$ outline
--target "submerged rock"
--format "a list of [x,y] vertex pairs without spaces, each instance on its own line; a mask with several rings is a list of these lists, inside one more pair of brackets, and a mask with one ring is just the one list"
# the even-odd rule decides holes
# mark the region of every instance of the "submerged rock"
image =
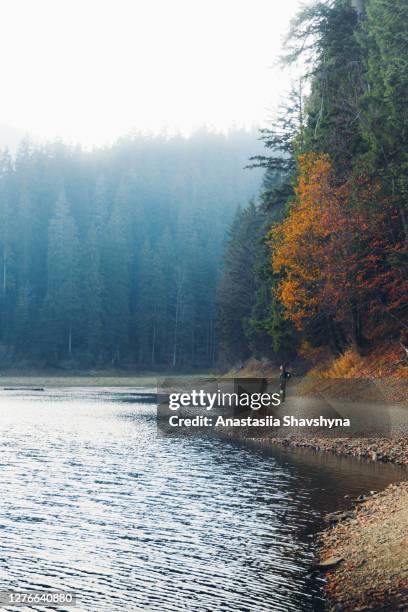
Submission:
[[331,524],[340,522],[349,518],[353,518],[356,514],[352,511],[346,511],[342,512],[338,512],[332,513],[326,515],[325,514],[324,521]]

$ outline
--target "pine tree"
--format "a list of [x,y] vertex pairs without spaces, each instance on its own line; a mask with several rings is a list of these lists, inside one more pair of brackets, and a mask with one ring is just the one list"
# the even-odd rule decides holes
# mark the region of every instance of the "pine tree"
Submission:
[[255,205],[252,201],[247,209],[238,211],[231,227],[224,263],[224,269],[222,273],[218,290],[218,320],[217,325],[220,342],[220,350],[223,358],[230,362],[246,359],[250,354],[246,331],[250,320],[255,290],[254,265],[257,253],[257,239],[259,235],[257,220],[257,210]]
[[403,0],[366,0],[364,17],[362,24],[363,31],[360,39],[361,43],[366,49],[366,69],[367,87],[363,101],[364,135],[369,147],[369,157],[373,170],[379,174],[385,187],[396,203],[406,235],[408,235],[408,110],[406,102],[408,91],[408,4]]
[[103,357],[106,350],[106,334],[104,330],[104,324],[105,314],[104,310],[105,278],[103,263],[103,243],[107,217],[107,205],[105,180],[103,176],[99,176],[96,182],[94,196],[92,202],[92,214],[89,228],[86,235],[83,251],[84,262],[82,278],[83,284],[83,301],[85,337],[89,354],[95,360],[103,361]]
[[357,12],[349,0],[337,0],[331,3],[316,2],[301,10],[293,23],[288,38],[289,51],[285,59],[290,63],[301,56],[308,68],[304,78],[310,82],[310,92],[304,104],[302,146],[298,148],[297,155],[311,150],[329,154],[335,164],[338,172],[345,176],[353,168],[356,158],[365,152],[366,148],[362,134],[362,126],[360,101],[365,89],[364,64],[365,53],[358,41],[358,35],[361,25]]
[[130,324],[130,246],[128,234],[128,228],[125,216],[125,199],[123,183],[118,188],[107,228],[104,244],[104,256],[103,263],[105,274],[105,320],[104,324],[107,331],[110,356],[111,362],[120,364],[128,348],[128,343]]
[[75,222],[71,215],[64,189],[62,189],[55,206],[55,212],[49,224],[48,239],[48,271],[46,304],[42,332],[43,343],[57,361],[64,358],[72,358],[73,352],[77,338],[79,305],[78,296],[79,283],[78,254],[79,244]]
[[244,172],[243,167],[253,146],[253,135],[245,133],[226,135],[199,133],[190,138],[132,137],[104,150],[86,152],[57,143],[35,147],[27,141],[22,144],[14,158],[5,155],[0,158],[0,342],[14,359],[39,363],[39,349],[43,363],[61,363],[69,359],[80,367],[116,363],[119,367],[128,362],[141,367],[167,367],[188,368],[192,365],[202,368],[214,363],[216,352],[214,321],[215,284],[221,263],[223,238],[237,203],[244,202],[259,189],[260,172]]
[[17,274],[18,270],[16,252],[18,245],[18,223],[15,202],[14,170],[11,157],[7,151],[1,156],[0,165],[0,255],[1,259],[0,276],[1,332],[1,340],[9,345],[13,343],[15,338],[14,323],[14,318],[17,296]]

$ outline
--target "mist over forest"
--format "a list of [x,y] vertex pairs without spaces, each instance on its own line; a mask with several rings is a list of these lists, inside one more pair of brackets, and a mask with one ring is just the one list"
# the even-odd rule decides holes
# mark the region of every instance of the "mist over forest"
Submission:
[[215,319],[216,287],[220,273],[227,229],[236,211],[259,193],[262,171],[245,169],[249,158],[260,146],[254,133],[236,131],[225,135],[202,131],[188,137],[140,136],[124,139],[112,147],[88,152],[59,143],[34,147],[27,141],[21,143],[14,157],[5,151],[0,158],[0,362],[4,365],[90,367],[110,365],[144,368],[170,367],[175,368],[211,367],[218,357]]
[[336,0],[305,5],[294,18],[286,39],[283,65],[302,70],[274,118],[257,132],[236,130],[223,134],[202,130],[189,136],[126,137],[110,147],[87,151],[57,143],[34,147],[24,140],[13,156],[2,154],[0,172],[0,366],[83,368],[106,367],[180,371],[241,368],[250,358],[275,365],[285,362],[303,370],[347,356],[357,365],[363,357],[373,361],[368,370],[356,365],[357,371],[384,371],[378,364],[384,354],[391,368],[408,354],[407,292],[408,146],[406,33],[407,3],[398,3],[398,11],[378,0]]

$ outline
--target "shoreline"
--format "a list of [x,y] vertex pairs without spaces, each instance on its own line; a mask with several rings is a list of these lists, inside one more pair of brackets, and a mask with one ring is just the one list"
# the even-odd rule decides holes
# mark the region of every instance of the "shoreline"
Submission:
[[169,378],[196,379],[200,377],[208,376],[208,374],[199,373],[161,372],[154,372],[102,371],[72,372],[54,374],[50,373],[31,372],[15,374],[11,374],[4,371],[0,373],[0,390],[13,386],[23,389],[29,387],[46,387],[50,388],[59,387],[134,387],[138,388],[146,386],[152,387],[156,387],[158,380]]
[[[323,589],[327,602],[327,608],[334,612],[353,612],[357,610],[408,610],[408,471],[404,482],[389,485],[384,491],[371,493],[356,500],[351,510],[338,512],[324,518],[327,524],[319,536],[317,547],[317,569],[326,577]],[[400,465],[404,472],[408,464],[408,437],[380,439],[325,439],[317,437],[306,439],[297,436],[291,438],[271,439],[271,443],[290,449],[303,448],[313,450],[317,453],[326,453],[379,463]]]
[[[408,471],[405,481],[390,485],[381,492],[371,492],[356,499],[351,510],[337,512],[325,517],[327,525],[318,535],[317,548],[317,569],[324,574],[325,582],[323,587],[327,608],[334,612],[353,612],[357,610],[388,611],[408,609]],[[296,437],[270,440],[272,444],[291,449],[302,448],[313,450],[317,453],[325,453],[379,463],[400,465],[404,472],[408,464],[408,437],[393,439],[349,439],[345,438],[329,439],[315,437],[307,439]]]
[[355,610],[406,610],[408,606],[408,481],[390,485],[382,492],[376,493],[349,512],[341,513],[335,520],[335,524],[325,529],[320,535],[319,546],[319,569],[326,571],[324,591],[328,601],[329,609],[338,612],[351,612]]
[[372,461],[380,463],[391,463],[403,466],[408,466],[408,437],[388,438],[335,438],[309,437],[305,438],[301,436],[295,435],[290,437],[280,438],[269,438],[273,444],[291,448],[308,448],[318,452],[325,452],[337,455],[350,457]]

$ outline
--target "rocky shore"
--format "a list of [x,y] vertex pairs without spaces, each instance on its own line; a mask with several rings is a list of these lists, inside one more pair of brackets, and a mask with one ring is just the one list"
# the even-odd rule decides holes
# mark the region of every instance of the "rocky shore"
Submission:
[[348,612],[360,610],[408,610],[408,482],[391,485],[384,491],[373,495],[360,503],[357,502],[353,510],[326,517],[330,525],[321,535],[319,568],[326,573],[325,589],[331,610]]
[[[320,535],[318,569],[326,575],[325,590],[329,608],[332,612],[383,611],[408,610],[408,481],[390,486],[383,492],[369,492],[354,501],[352,509],[328,515],[325,519],[327,527]],[[408,467],[408,437],[376,439],[330,438],[292,436],[285,438],[275,438],[272,442],[290,448],[311,448],[318,452],[325,452],[372,461],[392,463]]]
[[408,465],[408,435],[403,437],[395,438],[376,438],[372,439],[368,438],[331,438],[311,437],[303,438],[300,436],[294,435],[286,438],[273,438],[272,442],[286,447],[301,448],[310,448],[318,452],[330,452],[337,455],[348,456],[361,459],[386,463],[387,462],[399,465]]

